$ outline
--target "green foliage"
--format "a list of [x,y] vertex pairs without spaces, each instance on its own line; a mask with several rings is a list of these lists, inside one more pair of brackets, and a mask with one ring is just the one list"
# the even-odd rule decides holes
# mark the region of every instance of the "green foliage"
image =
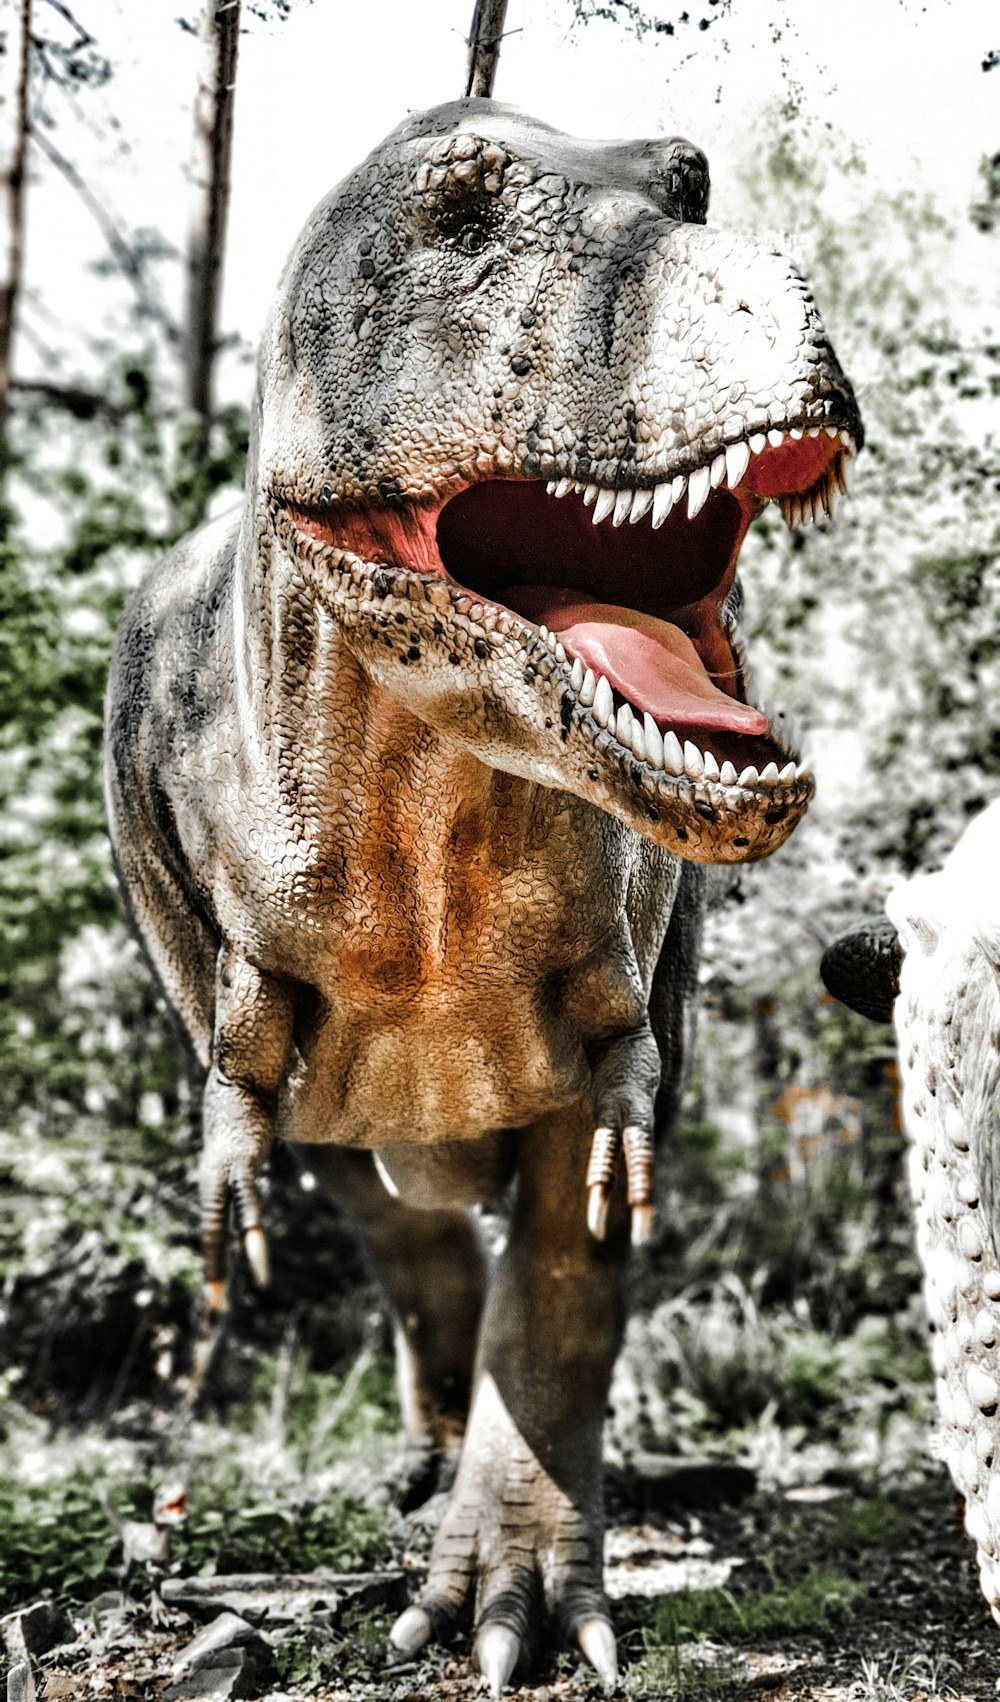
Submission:
[[787,1584],[775,1583],[772,1589],[752,1590],[738,1596],[725,1589],[671,1592],[659,1599],[646,1632],[647,1648],[716,1637],[739,1638],[828,1627],[832,1616],[846,1609],[857,1592],[858,1586],[829,1565],[810,1564],[799,1579]]
[[279,1678],[283,1685],[294,1684],[309,1695],[326,1683],[366,1682],[383,1667],[393,1615],[374,1609],[350,1609],[344,1615],[336,1632],[318,1625],[308,1616],[299,1621],[292,1633],[281,1641],[276,1651],[276,1665]]
[[93,1482],[82,1472],[65,1481],[19,1486],[0,1480],[0,1528],[4,1535],[0,1548],[0,1611],[7,1612],[53,1587],[70,1602],[83,1602],[118,1583],[113,1557],[117,1539],[105,1511],[95,1494]]

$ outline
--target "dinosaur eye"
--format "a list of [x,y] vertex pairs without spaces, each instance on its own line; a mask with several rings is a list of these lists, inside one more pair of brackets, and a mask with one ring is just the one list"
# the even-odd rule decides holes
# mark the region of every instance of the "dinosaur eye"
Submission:
[[462,232],[459,239],[461,248],[467,253],[479,253],[486,245],[487,237],[485,232],[479,225],[469,225]]

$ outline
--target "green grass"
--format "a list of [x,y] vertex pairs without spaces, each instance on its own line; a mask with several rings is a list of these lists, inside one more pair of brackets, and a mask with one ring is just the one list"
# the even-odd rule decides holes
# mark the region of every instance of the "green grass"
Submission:
[[701,1591],[685,1590],[671,1593],[658,1600],[646,1625],[646,1649],[714,1638],[741,1638],[827,1626],[832,1616],[848,1606],[859,1588],[830,1564],[811,1564],[797,1581],[785,1584],[776,1580],[773,1586],[738,1594],[722,1588]]

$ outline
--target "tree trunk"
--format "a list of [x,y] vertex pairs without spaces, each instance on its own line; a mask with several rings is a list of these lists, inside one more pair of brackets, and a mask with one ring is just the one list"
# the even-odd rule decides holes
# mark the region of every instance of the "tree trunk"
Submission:
[[0,92],[0,440],[5,428],[10,381],[13,332],[22,263],[25,160],[28,120],[31,0],[14,0],[9,10],[2,62],[2,88]]
[[469,44],[466,96],[489,98],[492,94],[503,33],[507,0],[476,0]]
[[194,148],[192,166],[193,200],[188,249],[188,285],[185,324],[186,403],[198,421],[197,452],[205,453],[212,416],[213,374],[218,342],[218,321],[230,182],[230,163],[241,0],[206,0],[200,31],[202,62],[195,109]]

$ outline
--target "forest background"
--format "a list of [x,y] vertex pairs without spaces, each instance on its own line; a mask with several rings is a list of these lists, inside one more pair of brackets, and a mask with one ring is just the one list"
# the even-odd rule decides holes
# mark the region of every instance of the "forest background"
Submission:
[[[816,966],[823,946],[908,872],[935,864],[1000,783],[1000,507],[998,260],[1000,256],[1000,41],[988,6],[910,3],[808,9],[761,0],[710,0],[688,11],[615,0],[511,0],[496,94],[578,134],[688,133],[713,162],[713,222],[779,231],[803,265],[866,415],[867,444],[842,522],[790,536],[770,509],[744,550],[750,650],[769,695],[809,726],[819,796],[786,851],[732,883],[707,942],[699,1063],[665,1164],[659,1232],[635,1270],[635,1306],[613,1393],[607,1457],[624,1478],[652,1460],[735,1460],[778,1489],[848,1481],[869,1497],[907,1490],[927,1472],[930,1381],[918,1269],[911,1243],[890,1033],[857,1020],[824,997]],[[303,0],[244,0],[225,76],[235,115],[230,217],[217,236],[225,286],[216,314],[185,282],[214,197],[211,138],[189,166],[198,78],[211,105],[213,40],[173,2],[33,0],[27,54],[23,251],[19,259],[0,492],[0,1120],[0,1605],[11,1606],[45,1584],[81,1602],[107,1582],[113,1545],[98,1492],[140,1509],[152,1476],[180,1446],[167,1418],[189,1357],[199,1280],[194,1183],[197,1085],[121,914],[104,831],[99,778],[101,703],[111,637],[127,591],[177,534],[239,498],[257,336],[282,259],[312,203],[404,114],[462,92],[467,0],[332,7]],[[348,1227],[281,1152],[267,1184],[276,1278],[263,1299],[238,1290],[227,1342],[197,1421],[185,1430],[183,1467],[202,1485],[184,1540],[199,1565],[373,1561],[386,1538],[374,1486],[397,1444],[388,1332]],[[17,157],[16,21],[29,9],[6,0],[4,167]]]

